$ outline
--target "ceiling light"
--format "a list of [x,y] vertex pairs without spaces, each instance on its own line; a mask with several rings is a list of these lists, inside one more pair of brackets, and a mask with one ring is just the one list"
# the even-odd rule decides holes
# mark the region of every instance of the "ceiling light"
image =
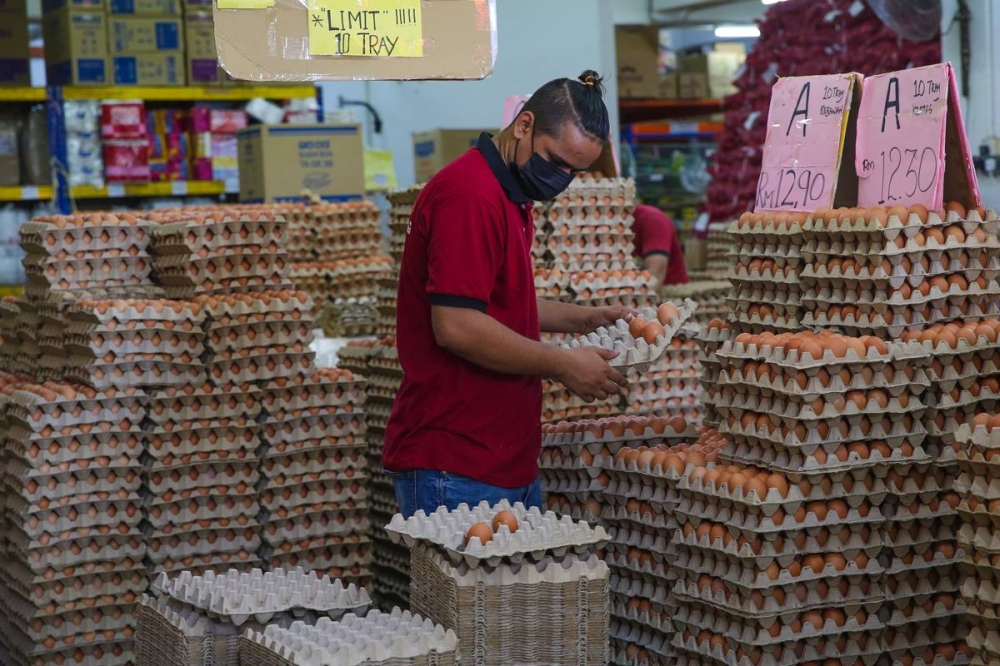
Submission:
[[762,4],[766,5],[770,5],[780,3],[778,2],[783,2],[786,0],[761,0]]
[[758,27],[753,25],[733,25],[729,26],[720,26],[715,29],[714,34],[716,38],[725,39],[748,38],[756,38],[760,36],[760,32]]

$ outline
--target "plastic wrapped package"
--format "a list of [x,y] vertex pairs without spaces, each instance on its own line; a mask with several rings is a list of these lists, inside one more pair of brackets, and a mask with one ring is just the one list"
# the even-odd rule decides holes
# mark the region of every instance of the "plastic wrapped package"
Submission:
[[22,134],[21,149],[21,167],[22,183],[32,185],[47,185],[51,183],[51,172],[49,160],[49,150],[47,116],[44,106],[39,105],[31,109],[27,116]]
[[63,104],[66,139],[68,178],[70,186],[88,185],[99,188],[104,186],[104,168],[101,135],[101,103],[96,101],[67,101]]
[[308,0],[227,0],[213,7],[219,63],[233,78],[252,81],[398,80],[445,79],[482,79],[492,74],[497,52],[496,0],[411,0],[367,3],[364,11],[343,12],[311,7]]

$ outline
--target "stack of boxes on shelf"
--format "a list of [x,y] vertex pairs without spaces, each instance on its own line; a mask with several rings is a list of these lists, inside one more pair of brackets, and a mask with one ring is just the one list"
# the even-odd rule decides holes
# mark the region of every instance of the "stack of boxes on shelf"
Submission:
[[232,188],[228,185],[239,181],[238,142],[237,133],[248,126],[248,116],[244,110],[227,110],[196,106],[190,110],[189,123],[192,146],[192,179],[222,181],[227,183],[227,190]]
[[3,555],[10,564],[0,575],[0,631],[10,664],[123,664],[132,661],[132,611],[149,575],[182,569],[207,572],[237,568],[292,566],[370,584],[363,381],[348,371],[317,371],[309,346],[312,327],[308,295],[290,290],[285,274],[285,221],[267,206],[170,210],[148,215],[98,213],[36,219],[21,230],[30,280],[23,297],[3,301],[4,341],[0,348],[3,418],[12,424],[2,460]]
[[[43,24],[46,49],[47,80],[50,85],[105,85],[138,86],[222,85],[231,81],[217,65],[211,4],[190,0],[137,0],[46,0],[43,4]],[[24,74],[6,83],[30,85],[30,78],[24,81]],[[27,41],[27,19],[22,23],[11,24],[18,28],[24,27],[25,52]]]
[[9,86],[31,86],[29,33],[28,26],[27,3],[20,0],[5,3],[0,7],[0,25],[4,26],[0,34],[0,85]]
[[601,527],[594,528],[570,518],[503,502],[491,507],[487,502],[471,508],[463,504],[450,513],[444,506],[430,516],[420,512],[408,519],[398,516],[386,527],[392,538],[410,549],[412,573],[410,600],[413,611],[457,633],[463,664],[495,664],[526,663],[607,665],[608,659],[609,570],[595,553],[609,538]]
[[101,139],[103,147],[104,167],[104,180],[109,183],[146,182],[151,181],[150,158],[151,147],[162,155],[164,146],[160,145],[158,140],[150,141],[145,104],[141,101],[103,101],[101,105]]
[[330,337],[370,335],[375,332],[378,316],[376,293],[380,280],[391,276],[392,258],[382,254],[381,211],[370,202],[335,204],[289,205],[283,208],[290,223],[292,265],[292,277],[298,286],[310,294],[319,324]]

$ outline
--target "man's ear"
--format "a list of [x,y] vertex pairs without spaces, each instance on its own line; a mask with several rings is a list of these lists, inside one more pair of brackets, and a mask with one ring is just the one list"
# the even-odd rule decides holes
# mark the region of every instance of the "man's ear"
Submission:
[[533,129],[535,118],[533,112],[529,111],[522,111],[517,117],[513,124],[513,134],[515,139],[523,139],[530,135]]

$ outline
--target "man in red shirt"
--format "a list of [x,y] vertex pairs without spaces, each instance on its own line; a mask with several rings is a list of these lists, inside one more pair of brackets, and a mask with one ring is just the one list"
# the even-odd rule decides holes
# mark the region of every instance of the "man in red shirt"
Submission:
[[636,205],[634,213],[633,231],[635,235],[633,256],[642,259],[644,269],[653,274],[657,281],[657,286],[688,283],[689,281],[685,265],[683,249],[680,243],[672,220],[663,212],[657,208],[647,205]]
[[587,71],[579,80],[559,79],[544,85],[525,105],[513,123],[495,137],[483,133],[477,146],[440,171],[423,189],[412,211],[400,272],[397,306],[397,345],[404,376],[387,428],[382,464],[392,475],[401,512],[408,517],[416,511],[503,500],[537,506],[541,503],[538,468],[541,437],[542,377],[554,378],[588,402],[621,392],[627,380],[608,363],[615,353],[593,348],[565,349],[540,343],[540,332],[585,333],[629,314],[625,307],[593,308],[536,300],[531,252],[534,229],[531,202],[552,199],[597,160],[610,129],[599,76]]

